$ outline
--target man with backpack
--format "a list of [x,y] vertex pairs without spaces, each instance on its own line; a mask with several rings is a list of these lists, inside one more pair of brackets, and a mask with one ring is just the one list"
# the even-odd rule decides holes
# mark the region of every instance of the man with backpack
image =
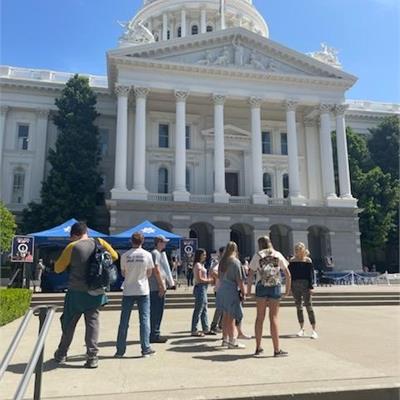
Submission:
[[[104,259],[110,259],[114,261],[118,258],[118,254],[105,240],[89,238],[87,225],[83,222],[77,222],[71,226],[70,237],[71,243],[64,249],[61,255],[55,263],[55,273],[61,273],[68,269],[69,275],[68,290],[65,296],[63,313],[61,317],[62,335],[58,348],[54,355],[55,363],[62,364],[66,362],[68,349],[73,339],[76,326],[83,313],[86,330],[85,339],[87,350],[87,360],[85,364],[85,368],[98,368],[98,357],[99,309],[108,302],[104,287],[95,287],[93,280],[93,272],[97,269],[101,270],[103,266],[99,264]],[[96,286],[101,285],[99,282]]]

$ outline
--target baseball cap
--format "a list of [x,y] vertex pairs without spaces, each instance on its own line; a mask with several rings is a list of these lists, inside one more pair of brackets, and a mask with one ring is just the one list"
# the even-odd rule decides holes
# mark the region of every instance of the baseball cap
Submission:
[[167,243],[171,240],[167,239],[164,235],[157,235],[159,236],[155,236],[157,237],[155,238],[157,242],[163,242]]

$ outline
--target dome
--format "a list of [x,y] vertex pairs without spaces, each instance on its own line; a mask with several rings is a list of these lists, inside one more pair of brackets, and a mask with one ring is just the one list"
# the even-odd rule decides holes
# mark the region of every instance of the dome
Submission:
[[128,46],[172,39],[208,33],[214,31],[228,28],[241,27],[268,38],[269,34],[268,27],[263,17],[254,6],[252,0],[144,0],[142,8],[131,20],[123,25],[125,31],[120,40],[120,46]]

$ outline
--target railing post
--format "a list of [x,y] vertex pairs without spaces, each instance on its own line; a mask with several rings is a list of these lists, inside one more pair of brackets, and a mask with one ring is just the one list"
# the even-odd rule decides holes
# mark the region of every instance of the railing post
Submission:
[[355,286],[355,275],[354,271],[351,271],[351,285],[354,286]]
[[[42,378],[43,368],[44,348],[44,344],[36,365],[35,372],[34,396],[34,400],[40,400],[41,396],[41,390]],[[39,309],[39,314],[38,312],[39,320],[39,329],[38,333],[40,336],[48,310],[47,306]]]

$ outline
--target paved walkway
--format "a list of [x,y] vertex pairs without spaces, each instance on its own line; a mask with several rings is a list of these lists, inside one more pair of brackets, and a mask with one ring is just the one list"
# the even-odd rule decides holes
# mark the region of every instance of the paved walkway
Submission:
[[[345,308],[321,307],[316,310],[319,327],[320,339],[316,341],[308,338],[297,338],[293,335],[298,329],[294,308],[281,309],[281,347],[290,352],[290,357],[282,359],[272,358],[271,338],[264,338],[265,357],[260,359],[253,358],[254,340],[246,341],[247,348],[243,350],[224,350],[219,347],[220,341],[212,337],[202,338],[187,337],[191,314],[191,310],[167,310],[163,322],[163,333],[171,337],[166,345],[154,345],[157,353],[154,357],[146,359],[140,358],[137,315],[134,311],[129,334],[129,345],[125,359],[114,360],[115,341],[119,319],[119,312],[110,311],[101,315],[100,364],[97,370],[83,369],[84,357],[84,323],[80,320],[67,365],[58,368],[51,359],[60,337],[58,314],[49,334],[46,346],[42,399],[106,399],[115,400],[130,399],[141,400],[237,398],[251,396],[322,392],[333,390],[376,388],[399,385],[400,379],[400,324],[398,307],[349,307]],[[10,399],[21,376],[37,335],[37,320],[31,326],[0,385],[1,399]],[[0,329],[0,356],[4,352],[20,321],[16,321]],[[244,325],[246,332],[252,332],[255,313],[255,309],[246,309]],[[265,330],[267,336],[269,331],[267,324]],[[32,393],[32,384],[28,393]]]

